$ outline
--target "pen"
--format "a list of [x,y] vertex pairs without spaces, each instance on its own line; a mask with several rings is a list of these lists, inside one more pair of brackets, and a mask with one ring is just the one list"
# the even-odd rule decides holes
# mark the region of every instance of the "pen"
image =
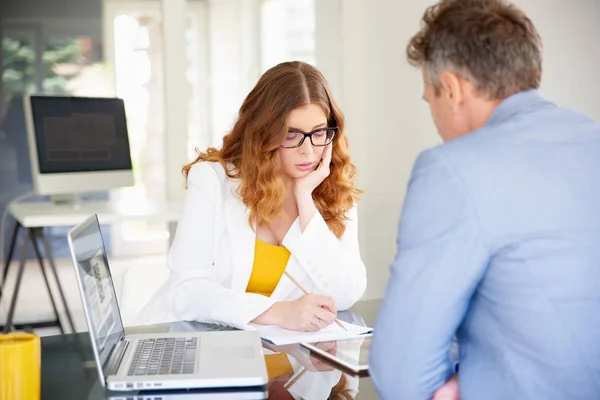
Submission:
[[[309,294],[309,292],[294,278],[286,271],[284,271],[284,273],[304,294]],[[343,329],[347,331],[347,330],[341,322],[336,318],[335,321],[335,323]]]

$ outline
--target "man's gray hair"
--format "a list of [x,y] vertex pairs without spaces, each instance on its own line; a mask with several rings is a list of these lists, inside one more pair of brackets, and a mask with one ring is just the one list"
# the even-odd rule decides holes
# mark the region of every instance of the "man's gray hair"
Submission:
[[449,70],[472,82],[479,92],[492,100],[503,99],[517,92],[539,88],[542,74],[542,41],[532,22],[521,10],[504,0],[444,0],[428,8],[423,16],[421,29],[410,41],[407,48],[408,59],[411,64],[423,68],[427,79],[433,84],[436,94],[439,94],[440,87],[439,76],[445,70]]

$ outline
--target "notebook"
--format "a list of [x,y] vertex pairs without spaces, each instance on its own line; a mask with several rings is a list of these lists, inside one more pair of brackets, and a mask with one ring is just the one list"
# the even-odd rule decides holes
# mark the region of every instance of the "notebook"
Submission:
[[250,324],[259,331],[261,338],[275,345],[283,345],[295,343],[305,342],[309,343],[314,342],[327,341],[351,338],[362,336],[373,332],[373,328],[361,326],[346,322],[340,321],[346,329],[346,331],[336,324],[332,324],[326,328],[316,332],[305,332],[288,330],[277,326]]

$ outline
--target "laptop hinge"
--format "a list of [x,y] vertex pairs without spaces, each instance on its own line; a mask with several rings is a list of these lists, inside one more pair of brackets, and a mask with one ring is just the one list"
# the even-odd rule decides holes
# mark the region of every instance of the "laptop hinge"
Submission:
[[128,338],[123,338],[119,340],[113,349],[105,365],[105,376],[116,375],[120,366],[127,349],[130,342]]

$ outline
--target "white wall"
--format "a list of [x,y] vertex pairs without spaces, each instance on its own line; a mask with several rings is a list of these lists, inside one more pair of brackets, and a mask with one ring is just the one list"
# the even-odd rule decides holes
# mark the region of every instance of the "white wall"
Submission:
[[209,0],[208,5],[210,94],[210,125],[211,136],[208,145],[217,147],[221,144],[223,135],[232,128],[239,109],[244,99],[254,85],[258,78],[258,66],[260,62],[260,40],[258,36],[259,28],[260,3],[256,0]]
[[439,143],[425,103],[421,101],[422,91],[420,73],[406,64],[404,53],[405,44],[417,28],[425,3],[388,1],[367,2],[360,0],[342,0],[341,5],[341,46],[342,52],[340,102],[347,119],[349,137],[353,159],[358,169],[358,186],[366,191],[359,206],[359,234],[362,255],[368,270],[368,286],[365,298],[381,297],[388,278],[388,270],[395,254],[397,223],[413,163],[420,150]]
[[[433,1],[361,0],[341,0],[340,5],[340,34],[341,62],[339,68],[341,79],[336,77],[333,81],[340,85],[335,91],[341,94],[340,102],[347,117],[352,156],[359,170],[358,185],[367,191],[359,207],[361,252],[368,269],[368,288],[364,298],[376,298],[382,296],[388,277],[389,267],[395,255],[397,224],[413,162],[420,151],[440,143],[429,115],[428,107],[421,99],[422,89],[420,73],[405,62],[405,46],[410,37],[418,30],[420,18],[427,5]],[[563,0],[517,0],[517,4],[530,14],[545,41],[545,70],[542,92],[561,105],[577,107],[600,120],[600,80],[595,72],[600,64],[600,46],[596,43],[600,35],[600,3],[596,0],[580,0],[568,3]],[[335,61],[317,58],[317,65],[324,64],[327,69],[326,74],[332,75]],[[316,8],[331,13],[334,6]],[[326,18],[336,18],[330,13]]]
[[562,0],[519,0],[515,2],[529,15],[536,26],[544,43],[544,73],[541,91],[546,96],[561,106],[577,108],[587,113],[595,119],[600,120],[600,81],[598,72],[600,64],[600,0],[578,0],[570,2]]

